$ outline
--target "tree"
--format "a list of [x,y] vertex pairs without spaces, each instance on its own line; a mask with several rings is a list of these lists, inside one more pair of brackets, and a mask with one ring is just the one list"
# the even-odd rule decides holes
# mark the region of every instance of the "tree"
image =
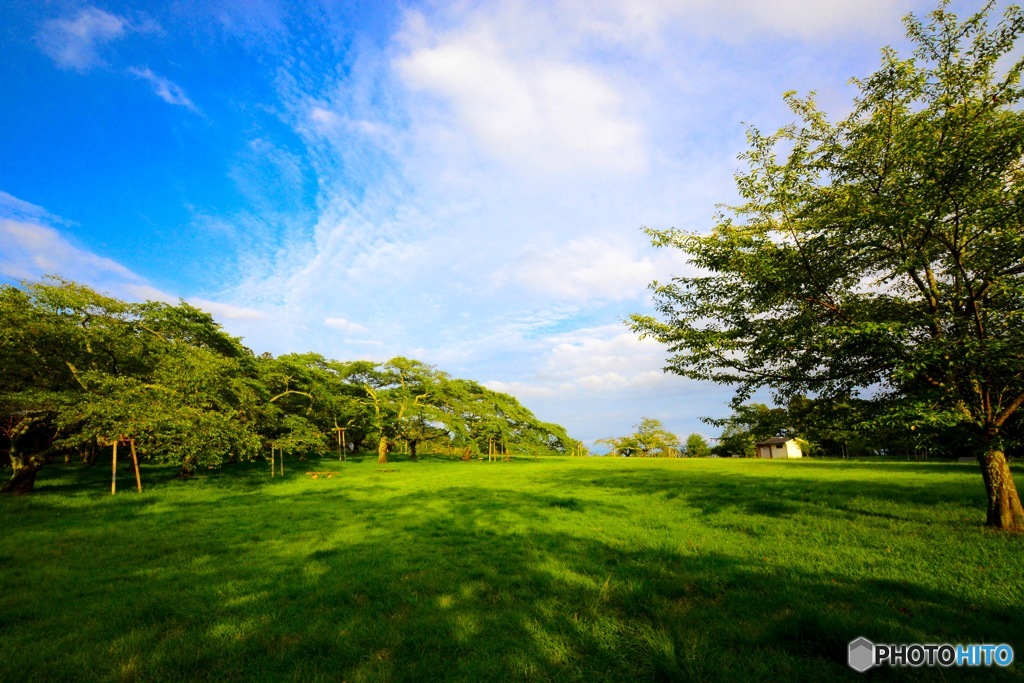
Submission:
[[4,414],[3,433],[11,452],[12,478],[2,486],[4,492],[27,493],[33,489],[36,472],[57,453],[70,451],[81,445],[105,445],[122,438],[132,438],[147,457],[181,465],[182,474],[188,475],[199,465],[218,466],[224,458],[252,455],[257,445],[254,418],[256,395],[251,378],[253,356],[238,340],[224,333],[209,315],[183,302],[175,306],[162,303],[129,304],[97,293],[86,287],[54,277],[20,288],[5,286],[0,290],[0,336],[0,409]]
[[707,442],[701,434],[697,433],[693,433],[688,436],[685,445],[685,453],[686,457],[694,458],[707,456],[709,452],[709,447]]
[[70,303],[103,305],[91,299],[92,292],[76,291],[68,293],[68,297],[77,301],[56,301],[49,305],[56,281],[50,281],[48,289],[41,286],[25,290],[7,285],[0,287],[0,374],[0,411],[4,417],[2,433],[12,468],[11,478],[0,488],[5,493],[28,493],[33,489],[37,471],[50,459],[57,449],[54,444],[57,434],[54,419],[60,407],[74,400],[78,388],[67,362],[80,363],[89,346],[80,342],[87,331],[86,325],[78,325],[68,316],[61,316],[56,313]]
[[381,366],[366,373],[362,384],[373,411],[372,418],[378,438],[378,463],[387,463],[387,455],[395,439],[402,435],[408,421],[420,408],[428,403],[431,397],[429,381],[433,368],[420,362],[397,356]]
[[680,442],[678,437],[665,429],[661,421],[651,418],[643,418],[635,427],[635,432],[627,436],[619,437],[609,437],[596,440],[594,443],[608,445],[616,455],[628,457],[646,457],[657,455],[664,457],[678,457]]
[[1003,66],[1024,26],[1024,12],[1012,6],[993,29],[988,25],[993,3],[961,22],[942,2],[925,23],[910,14],[905,20],[908,37],[917,45],[912,58],[902,59],[890,48],[883,49],[881,69],[865,80],[853,81],[859,91],[851,115],[833,125],[809,97],[785,96],[799,122],[769,135],[749,129],[748,170],[736,176],[742,204],[722,209],[710,234],[650,230],[655,245],[684,249],[701,274],[652,285],[660,317],[632,315],[631,328],[666,343],[672,355],[667,369],[688,377],[736,384],[735,406],[760,387],[772,388],[779,403],[800,392],[835,401],[861,396],[893,408],[889,417],[908,429],[923,420],[971,428],[988,498],[987,525],[1002,529],[1024,530],[1024,512],[1001,445],[1000,432],[1024,402],[1024,117],[1020,81],[1024,59]]

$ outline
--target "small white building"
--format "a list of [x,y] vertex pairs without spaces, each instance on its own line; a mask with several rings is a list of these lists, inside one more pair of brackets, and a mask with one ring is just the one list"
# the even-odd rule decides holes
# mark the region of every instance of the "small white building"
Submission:
[[799,444],[793,439],[785,437],[773,437],[756,444],[757,456],[761,458],[799,458],[803,457],[802,449]]

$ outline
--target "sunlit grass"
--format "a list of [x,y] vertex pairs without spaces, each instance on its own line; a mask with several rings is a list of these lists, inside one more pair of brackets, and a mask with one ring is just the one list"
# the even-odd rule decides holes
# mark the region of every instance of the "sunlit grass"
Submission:
[[[983,492],[977,467],[952,463],[897,463],[570,459],[497,463],[433,460],[379,464],[369,457],[358,461],[288,462],[286,477],[271,479],[266,465],[232,465],[183,483],[168,468],[144,467],[145,490],[109,496],[109,471],[71,466],[44,470],[35,496],[0,501],[4,530],[0,545],[0,680],[670,680],[764,680],[858,678],[845,664],[847,641],[862,635],[878,642],[1009,642],[1024,659],[1024,539],[982,529]],[[956,670],[948,675],[1023,679],[1020,662],[1006,672]],[[331,480],[303,476],[306,469],[341,471]],[[896,678],[915,676],[905,669],[887,673]]]

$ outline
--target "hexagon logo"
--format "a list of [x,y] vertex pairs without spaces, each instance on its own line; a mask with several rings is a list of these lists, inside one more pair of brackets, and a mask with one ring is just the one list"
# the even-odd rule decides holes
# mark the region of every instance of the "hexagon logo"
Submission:
[[874,665],[874,644],[863,637],[860,637],[849,643],[848,658],[848,663],[850,667],[859,672],[863,673]]

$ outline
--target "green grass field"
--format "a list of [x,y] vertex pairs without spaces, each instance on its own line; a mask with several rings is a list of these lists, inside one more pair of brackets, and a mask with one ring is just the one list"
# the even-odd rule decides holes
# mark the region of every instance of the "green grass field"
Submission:
[[[0,681],[84,680],[613,681],[642,680],[863,680],[845,665],[847,642],[860,635],[876,642],[1011,643],[1018,657],[1009,670],[943,669],[946,680],[1024,679],[1024,538],[984,530],[984,492],[976,464],[788,461],[556,459],[499,463],[426,460],[379,465],[369,456],[357,462],[288,462],[286,477],[270,480],[267,464],[237,464],[182,482],[167,468],[143,467],[144,493],[134,492],[125,468],[118,496],[109,496],[109,467],[55,466],[42,471],[35,496],[0,500]],[[936,670],[899,669],[868,672],[884,679],[939,678]],[[310,469],[341,471],[331,480],[303,476]]]

